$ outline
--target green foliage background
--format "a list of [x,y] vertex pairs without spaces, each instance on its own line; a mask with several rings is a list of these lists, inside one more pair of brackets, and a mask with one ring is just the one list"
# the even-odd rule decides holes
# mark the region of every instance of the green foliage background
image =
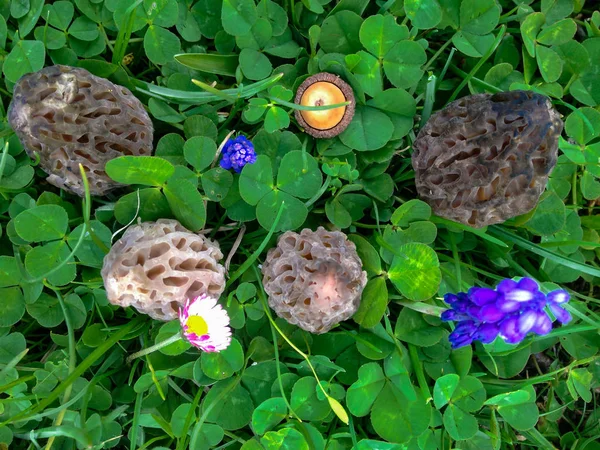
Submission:
[[[600,29],[599,2],[588,0],[81,0],[0,0],[1,126],[0,209],[0,448],[237,449],[397,450],[554,448],[600,450],[600,410],[597,406],[600,378],[598,302],[600,230]],[[500,225],[477,230],[436,217],[416,196],[410,159],[412,141],[431,113],[461,95],[523,88],[548,95],[566,120],[558,163],[536,210]],[[82,200],[51,187],[7,124],[6,113],[14,83],[25,74],[53,64],[79,66],[131,89],[146,105],[155,125],[155,157],[114,159],[106,168],[112,178],[130,186],[106,197]],[[100,273],[103,257],[122,228],[137,218],[144,221],[175,217],[192,231],[209,228],[227,254],[244,226],[245,233],[229,268],[230,280],[222,301],[231,316],[235,339],[227,351],[204,355],[180,341],[126,365],[127,355],[179,333],[178,322],[164,324],[108,304]],[[311,335],[278,319],[271,323],[257,268],[281,231],[329,224],[345,231],[356,245],[370,278],[356,316],[325,335]],[[570,291],[573,322],[542,337],[531,337],[516,347],[499,342],[451,351],[448,341],[449,327],[439,321],[442,295],[516,276],[532,276],[548,291],[561,285]],[[355,120],[337,139],[315,141],[299,129],[292,115],[294,91],[307,75],[323,71],[339,74],[352,85],[357,101]],[[217,147],[234,129],[252,138],[259,160],[238,175],[222,170],[213,161]]]

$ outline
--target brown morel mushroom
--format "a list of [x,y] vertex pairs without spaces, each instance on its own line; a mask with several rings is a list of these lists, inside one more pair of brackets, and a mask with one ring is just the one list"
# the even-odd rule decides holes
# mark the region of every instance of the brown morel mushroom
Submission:
[[192,233],[175,220],[160,219],[156,222],[147,222],[128,228],[120,240],[114,244],[104,260],[102,275],[108,298],[111,303],[124,307],[131,306],[157,320],[169,321],[177,318],[179,307],[185,304],[186,299],[205,294],[218,298],[223,291],[225,286],[224,267],[218,262],[223,256],[217,243],[203,236]]
[[277,247],[269,250],[266,260],[262,267],[264,289],[269,294],[269,305],[279,316],[307,331],[318,334],[324,333],[331,329],[334,325],[351,317],[359,307],[361,295],[367,280],[366,272],[362,270],[362,263],[356,251],[356,246],[340,231],[327,231],[322,226],[315,232],[305,228],[300,234],[288,231],[279,238]]
[[303,106],[316,106],[331,105],[350,101],[349,105],[322,111],[307,111],[295,110],[296,119],[309,135],[318,138],[331,138],[336,136],[346,129],[354,116],[355,100],[352,88],[338,76],[328,73],[319,73],[306,79],[299,87],[296,94],[295,102]]
[[150,155],[152,151],[153,128],[152,123],[141,102],[126,88],[94,75],[83,69],[57,65],[23,76],[15,85],[13,98],[8,115],[9,121],[30,157],[35,158],[35,153],[39,155],[41,168],[49,174],[47,182],[83,197],[84,189],[80,174],[79,163],[84,167],[92,195],[102,195],[120,185],[109,178],[104,170],[107,161],[122,155]]
[[419,133],[414,145],[412,162],[416,175],[416,185],[419,196],[431,205],[436,214],[474,227],[481,227],[501,222],[518,215],[525,214],[534,208],[547,183],[549,175],[556,163],[557,158],[558,138],[563,130],[563,122],[547,97],[529,91],[512,91],[494,94],[479,94],[465,97],[451,103],[445,108],[432,116]]

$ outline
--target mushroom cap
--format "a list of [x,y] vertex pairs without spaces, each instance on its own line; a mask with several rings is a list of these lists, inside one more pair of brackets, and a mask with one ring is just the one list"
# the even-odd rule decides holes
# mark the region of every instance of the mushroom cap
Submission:
[[337,231],[329,231],[320,226],[316,232],[306,228],[299,233],[288,231],[279,238],[277,247],[269,250],[266,260],[262,267],[264,289],[269,296],[269,306],[281,317],[307,331],[318,334],[327,332],[336,324],[351,317],[359,307],[361,295],[367,281],[367,274],[362,269],[362,263],[356,251],[355,244],[348,240],[344,233]]
[[84,69],[60,65],[54,65],[24,76],[16,83],[8,115],[9,123],[16,133],[29,156],[35,159],[35,154],[39,155],[41,168],[49,174],[47,181],[55,186],[83,196],[84,188],[80,174],[79,163],[84,167],[92,195],[101,195],[121,185],[109,178],[104,169],[107,161],[122,155],[152,155],[153,125],[141,102],[126,87],[118,86],[107,80],[93,75]]
[[352,120],[355,109],[355,98],[351,87],[337,75],[323,72],[309,77],[298,87],[295,98],[295,103],[306,106],[315,106],[340,103],[350,101],[349,105],[332,109],[320,111],[307,111],[295,110],[296,121],[304,128],[306,133],[317,138],[333,138],[345,130]]
[[221,295],[225,286],[224,267],[218,262],[223,256],[217,243],[203,236],[190,232],[177,221],[168,219],[160,219],[156,222],[145,222],[128,228],[120,240],[115,243],[104,259],[103,267],[101,272],[109,302],[124,307],[131,306],[157,320],[169,321],[177,318],[179,308],[185,305],[186,300],[204,294],[217,298]]
[[494,94],[479,94],[466,97],[453,102],[432,116],[419,133],[413,147],[412,163],[416,176],[416,185],[419,196],[429,204],[437,215],[474,227],[481,227],[497,223],[528,212],[534,208],[547,183],[550,174],[556,163],[559,137],[563,128],[563,122],[547,97],[528,91],[513,91]]

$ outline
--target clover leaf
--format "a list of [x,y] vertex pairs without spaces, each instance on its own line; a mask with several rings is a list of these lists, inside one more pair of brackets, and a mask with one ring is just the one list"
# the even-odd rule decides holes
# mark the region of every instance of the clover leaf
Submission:
[[359,37],[359,31],[363,22],[362,18],[355,13],[350,11],[341,11],[330,16],[323,21],[321,28],[321,33],[319,39],[319,43],[322,49],[328,53],[335,53],[350,54],[360,50],[361,44]]
[[405,10],[407,15],[411,20],[412,25],[420,29],[426,29],[435,27],[442,19],[442,10],[438,0],[433,0],[426,2],[419,0],[405,0]]
[[439,266],[439,262],[436,252],[430,247],[421,243],[408,243],[397,248],[392,263],[388,272],[390,280],[403,295],[412,300],[424,300],[433,296],[437,290],[441,281],[441,272]]
[[392,442],[403,443],[409,441],[412,437],[416,437],[420,435],[427,429],[431,416],[431,407],[420,398],[410,401],[403,392],[398,389],[394,384],[387,382],[377,397],[371,411],[371,422],[376,433],[382,438]]
[[403,40],[408,39],[409,35],[408,28],[397,24],[393,16],[389,15],[384,16],[380,15],[374,15],[367,18],[361,25],[359,35],[360,41],[364,47],[366,49],[378,58],[383,58],[391,49],[395,44]]
[[433,397],[436,408],[440,409],[448,404],[443,414],[443,421],[446,429],[452,438],[456,440],[465,440],[475,436],[478,430],[478,424],[476,418],[469,413],[477,411],[482,407],[486,397],[486,394],[482,384],[477,378],[471,376],[461,377],[455,374],[449,374],[438,378],[434,387]]
[[244,35],[250,31],[257,19],[257,12],[254,0],[223,0],[222,4],[221,17],[222,25],[226,32],[234,36]]
[[354,118],[346,130],[340,134],[339,138],[345,145],[355,150],[360,151],[376,150],[384,146],[389,140],[394,132],[394,126],[391,120],[384,112],[369,106],[357,105]]
[[240,194],[243,200],[252,206],[256,205],[256,213],[259,223],[266,229],[270,229],[282,204],[284,209],[279,223],[276,230],[296,229],[304,223],[308,213],[308,208],[298,198],[307,199],[312,197],[319,191],[322,180],[322,174],[315,159],[310,155],[301,151],[293,151],[288,153],[282,158],[277,177],[277,183],[273,179],[273,170],[270,158],[264,155],[259,155],[255,164],[246,165],[242,171],[239,184]]
[[486,401],[484,405],[492,405],[496,407],[499,413],[507,423],[517,430],[524,431],[533,428],[537,422],[539,417],[539,411],[536,402],[536,393],[532,386],[527,386],[526,388],[494,396]]

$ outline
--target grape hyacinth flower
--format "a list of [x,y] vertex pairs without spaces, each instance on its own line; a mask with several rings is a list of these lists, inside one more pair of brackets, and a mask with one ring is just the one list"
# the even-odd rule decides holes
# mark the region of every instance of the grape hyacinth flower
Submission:
[[552,328],[552,320],[547,311],[551,311],[553,315],[560,323],[565,324],[571,320],[571,314],[561,306],[569,300],[569,294],[563,290],[556,290],[546,295],[541,292],[537,283],[529,278],[524,278],[517,282],[511,279],[502,280],[495,289],[476,287],[472,287],[467,293],[445,294],[444,301],[452,308],[443,312],[440,318],[444,321],[458,321],[455,330],[448,336],[453,349],[469,345],[476,340],[486,345],[492,342],[499,336],[508,344],[517,344],[524,340],[529,331],[539,335],[548,334]]
[[184,307],[179,309],[179,317],[183,332],[184,337],[193,345],[206,352],[218,352],[227,348],[231,341],[231,331],[229,325],[230,320],[226,311],[217,303],[217,299],[204,294],[192,299],[188,299]]
[[229,139],[224,146],[222,150],[222,158],[220,162],[221,167],[226,170],[234,169],[235,173],[240,173],[243,167],[247,164],[254,164],[257,157],[252,142],[244,136],[240,135],[234,139]]

